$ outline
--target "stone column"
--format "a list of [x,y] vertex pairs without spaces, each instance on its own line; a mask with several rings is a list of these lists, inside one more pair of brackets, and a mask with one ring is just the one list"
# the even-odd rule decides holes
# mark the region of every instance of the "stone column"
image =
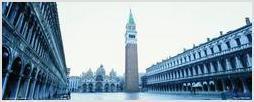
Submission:
[[237,56],[235,57],[236,63],[236,68],[238,69],[239,68],[243,68],[243,66],[241,62],[240,61],[239,57]]
[[220,61],[219,60],[217,61],[218,67],[218,71],[221,72],[223,71],[223,69]]
[[184,78],[187,77],[187,73],[185,68],[183,71],[184,75],[183,76]]
[[232,70],[232,67],[230,62],[228,58],[226,58],[226,67],[227,65],[226,70]]
[[[6,88],[6,85],[8,81],[9,77],[9,73],[11,73],[11,71],[7,70],[6,74],[5,72],[3,79],[2,77],[2,96],[3,98],[4,94]],[[12,65],[9,64],[7,68],[7,69]]]
[[28,24],[25,20],[25,23],[21,33],[24,38],[25,38],[24,33],[26,33],[26,32],[28,28]]
[[188,76],[190,77],[192,75],[190,70],[192,69],[190,68],[188,68]]
[[30,43],[30,41],[34,35],[32,37],[32,32],[34,28],[34,23],[32,23],[30,30],[28,27],[28,31],[26,36],[28,37],[25,37],[28,43]]
[[23,76],[21,74],[18,79],[18,81],[16,85],[17,85],[14,90],[15,94],[14,98],[16,101],[18,93],[19,92],[20,82]]
[[172,70],[170,73],[170,77],[172,78],[170,78],[171,80],[174,79],[174,74]]
[[225,80],[222,79],[221,81],[222,83],[222,87],[224,92],[228,91],[227,90],[227,89],[226,85]]
[[9,8],[6,8],[7,12],[6,10],[6,16],[9,17],[10,15],[11,10],[13,7],[13,3],[12,2],[8,2],[10,3],[9,6],[10,7],[6,6]]
[[45,98],[45,94],[47,82],[48,77],[46,75],[46,77],[42,84],[42,88],[40,92],[40,99],[44,99]]
[[95,92],[95,87],[96,89],[95,83],[93,83],[93,90],[91,91]]
[[195,67],[191,67],[193,71],[193,76],[197,75],[196,72]]
[[18,13],[17,8],[18,10],[17,6],[13,6],[14,8],[14,9],[9,11],[10,13],[9,17],[10,16],[11,16],[10,19],[11,23],[14,24],[14,20],[17,15],[17,11]]
[[36,39],[38,28],[39,27],[36,27],[34,33],[32,31],[32,36],[31,41],[33,42],[29,43],[33,46],[31,47],[34,47],[34,43]]
[[218,92],[218,85],[216,84],[218,84],[216,80],[214,82],[215,88],[215,92]]
[[33,99],[38,99],[38,92],[40,87],[41,81],[40,80],[42,79],[37,79],[37,81],[34,92]]
[[241,78],[242,83],[243,87],[243,92],[244,96],[249,96],[250,98],[251,94],[247,85],[249,85],[247,83],[247,79],[245,78]]
[[20,12],[19,16],[18,14],[18,19],[15,26],[16,28],[20,29],[20,26],[19,26],[22,22],[23,16],[23,12]]
[[24,99],[27,99],[27,97],[26,97],[28,93],[29,87],[31,87],[30,84],[31,77],[28,76],[26,79],[25,83],[24,84],[24,94],[23,92],[24,97],[23,95]]
[[210,62],[211,73],[214,73],[215,71],[214,66],[212,62]]
[[250,54],[248,52],[247,55],[247,64],[248,62],[247,66],[249,67],[252,67],[252,59]]
[[36,48],[38,41],[39,36],[38,31],[35,36],[35,39],[33,44],[32,42],[32,46],[35,51],[36,51]]
[[29,87],[30,89],[29,95],[27,91],[27,93],[26,95],[28,96],[26,96],[27,98],[28,99],[33,99],[33,96],[32,98],[34,91],[37,80],[36,78],[32,78],[31,81],[31,86]]
[[212,91],[210,89],[210,85],[208,81],[207,84],[208,92]]
[[201,69],[200,65],[197,65],[198,69],[198,73],[199,75],[203,74],[201,70]]
[[232,95],[235,96],[238,94],[234,92],[237,92],[236,86],[237,88],[235,81],[237,79],[231,78],[230,79],[230,80],[232,84]]
[[204,70],[204,74],[207,74],[208,72],[206,65],[207,64],[203,64],[204,68],[203,66]]
[[181,74],[181,70],[177,70],[178,75],[178,79],[181,78],[182,72]]
[[182,92],[186,90],[184,90],[184,85],[182,83],[181,86],[181,90]]

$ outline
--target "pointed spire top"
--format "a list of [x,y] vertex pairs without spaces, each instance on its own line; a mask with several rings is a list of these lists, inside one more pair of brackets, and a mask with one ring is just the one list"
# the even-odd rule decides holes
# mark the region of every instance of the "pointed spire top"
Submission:
[[131,9],[130,10],[130,11],[128,23],[131,24],[135,24],[133,16]]

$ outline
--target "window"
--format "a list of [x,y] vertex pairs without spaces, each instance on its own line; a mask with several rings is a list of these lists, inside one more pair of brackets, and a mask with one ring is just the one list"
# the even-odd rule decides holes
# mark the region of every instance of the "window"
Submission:
[[226,41],[227,48],[231,48],[229,40],[227,43]]
[[241,44],[240,40],[241,39],[237,38],[235,39],[238,46],[242,45]]
[[211,52],[213,55],[214,51],[213,47],[210,47]]
[[220,52],[221,50],[221,45],[217,45],[217,46],[219,50]]
[[135,35],[129,35],[129,38],[135,38]]
[[249,35],[246,35],[248,39],[249,42],[252,42],[252,38],[251,34],[247,34]]
[[135,26],[132,26],[132,30],[135,30]]
[[198,52],[199,58],[201,58],[201,54],[202,53]]
[[207,50],[205,48],[204,51],[205,56],[207,56]]
[[193,53],[193,58],[196,59],[195,53]]

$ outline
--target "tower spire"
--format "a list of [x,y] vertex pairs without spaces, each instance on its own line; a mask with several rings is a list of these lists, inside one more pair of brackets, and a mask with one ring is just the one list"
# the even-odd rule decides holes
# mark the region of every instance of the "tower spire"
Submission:
[[131,24],[135,24],[133,16],[131,9],[130,10],[128,23]]

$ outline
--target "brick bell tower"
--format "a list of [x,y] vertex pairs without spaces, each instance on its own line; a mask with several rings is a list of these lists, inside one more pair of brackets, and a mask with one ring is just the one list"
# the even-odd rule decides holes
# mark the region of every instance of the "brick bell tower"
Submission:
[[130,9],[130,12],[128,22],[126,25],[125,42],[125,92],[138,92],[139,90],[139,83],[138,78],[139,80],[138,73],[138,61],[137,44],[137,36],[136,25],[134,21],[133,15]]

